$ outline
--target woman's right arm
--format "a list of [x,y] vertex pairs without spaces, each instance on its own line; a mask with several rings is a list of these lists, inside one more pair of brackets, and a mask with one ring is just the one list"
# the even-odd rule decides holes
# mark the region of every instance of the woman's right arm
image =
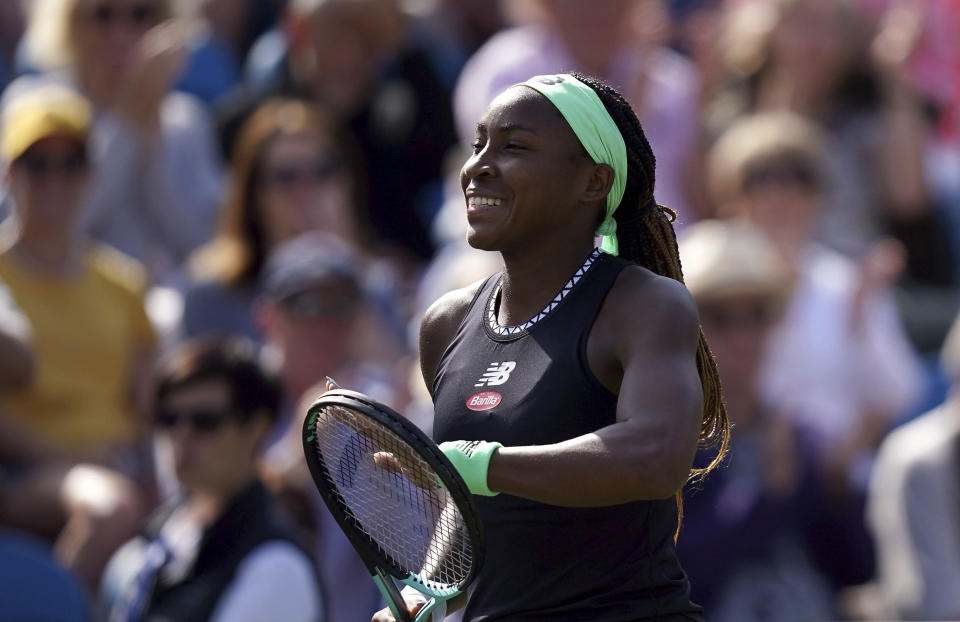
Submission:
[[419,338],[419,352],[421,372],[429,393],[433,396],[434,382],[441,357],[454,336],[468,309],[483,281],[479,281],[464,288],[454,290],[442,296],[427,309],[421,322]]

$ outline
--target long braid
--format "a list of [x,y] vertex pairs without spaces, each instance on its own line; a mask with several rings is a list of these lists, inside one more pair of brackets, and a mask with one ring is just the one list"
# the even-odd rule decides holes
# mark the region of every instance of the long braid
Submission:
[[[615,215],[620,256],[633,261],[660,275],[684,282],[676,238],[672,223],[676,217],[675,211],[656,203],[653,194],[655,179],[655,157],[637,117],[629,103],[612,87],[597,79],[574,73],[577,78],[595,90],[623,136],[627,147],[628,173],[624,195]],[[730,426],[722,396],[719,373],[713,356],[701,329],[696,358],[703,394],[703,407],[699,443],[700,448],[720,447],[715,456],[707,467],[691,469],[691,479],[699,480],[721,462],[728,447]],[[677,496],[678,507],[682,519],[682,500],[678,491]]]

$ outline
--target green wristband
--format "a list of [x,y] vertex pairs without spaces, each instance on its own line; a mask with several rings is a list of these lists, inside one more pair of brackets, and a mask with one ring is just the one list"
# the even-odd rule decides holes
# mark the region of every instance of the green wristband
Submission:
[[440,449],[450,461],[468,486],[469,491],[473,494],[485,496],[495,496],[500,494],[489,489],[487,485],[487,478],[489,463],[494,453],[502,446],[500,443],[483,441],[451,441],[439,444]]

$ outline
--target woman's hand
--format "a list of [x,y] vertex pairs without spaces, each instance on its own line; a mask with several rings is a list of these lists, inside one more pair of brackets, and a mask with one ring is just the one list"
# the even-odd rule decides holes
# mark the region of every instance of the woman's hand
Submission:
[[[412,620],[427,602],[427,597],[412,588],[405,588],[401,592],[411,618]],[[398,622],[389,608],[384,608],[373,615],[371,622]]]

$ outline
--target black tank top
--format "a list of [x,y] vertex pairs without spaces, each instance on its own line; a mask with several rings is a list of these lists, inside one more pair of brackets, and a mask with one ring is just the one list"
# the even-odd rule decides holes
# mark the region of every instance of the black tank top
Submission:
[[[562,508],[502,494],[495,497],[474,497],[486,530],[486,562],[471,586],[464,620],[558,621],[702,620],[701,609],[689,601],[689,583],[677,560],[673,537],[678,513],[673,500],[636,502],[600,508]],[[491,276],[480,288],[453,339],[440,360],[434,384],[435,408],[434,438],[439,442],[454,440],[489,440],[508,446],[550,444],[579,436],[614,423],[617,397],[600,384],[589,368],[585,344],[599,309],[626,261],[595,251],[544,311],[522,327],[498,327],[496,318],[501,276]]]

